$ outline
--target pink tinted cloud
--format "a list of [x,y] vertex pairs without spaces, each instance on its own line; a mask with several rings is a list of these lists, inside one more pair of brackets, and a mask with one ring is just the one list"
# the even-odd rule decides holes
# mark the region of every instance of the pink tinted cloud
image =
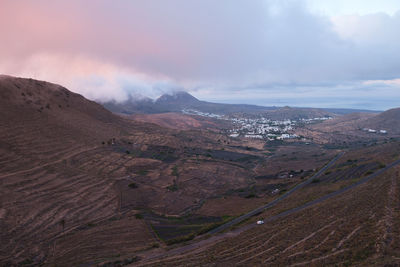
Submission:
[[[104,81],[104,87],[109,86],[112,95],[114,88],[124,88],[118,81],[120,76],[126,77],[134,86],[149,91],[154,84],[174,84],[191,88],[206,87],[210,90],[241,90],[236,88],[255,87],[266,92],[276,85],[287,86],[286,92],[290,92],[294,86],[308,84],[336,84],[349,81],[394,79],[400,76],[400,53],[398,53],[400,12],[391,17],[374,16],[373,20],[368,17],[368,23],[360,18],[355,30],[358,34],[363,29],[370,29],[371,20],[381,34],[378,43],[371,43],[355,34],[353,38],[344,38],[331,19],[309,13],[303,1],[256,0],[152,0],[122,1],[100,0],[93,1],[75,0],[0,0],[0,73],[30,76],[74,86],[74,90],[83,92],[87,86],[96,91],[93,80]],[[89,82],[78,83],[73,80],[82,81],[86,78]]]
[[[235,69],[244,64],[249,56],[246,42],[253,41],[252,48],[257,48],[257,40],[252,37],[252,29],[248,28],[249,22],[252,28],[255,23],[254,18],[260,18],[260,0],[255,4],[243,5],[243,10],[238,9],[236,4],[230,6],[228,1],[215,2],[210,0],[198,1],[183,1],[179,0],[163,1],[112,1],[100,0],[95,2],[89,1],[66,1],[52,0],[23,1],[3,0],[0,13],[0,28],[5,41],[0,44],[0,56],[24,57],[37,53],[59,53],[85,55],[112,63],[143,70],[148,73],[168,75],[178,80],[202,78],[213,75],[218,76]],[[242,59],[240,64],[233,64],[238,57]],[[219,68],[220,72],[215,74],[215,68]],[[252,11],[254,16],[246,17]]]

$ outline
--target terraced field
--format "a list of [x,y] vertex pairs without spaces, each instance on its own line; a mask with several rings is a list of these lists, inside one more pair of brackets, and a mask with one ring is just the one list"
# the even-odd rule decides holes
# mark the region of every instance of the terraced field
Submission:
[[[301,265],[358,264],[381,265],[386,263],[397,264],[399,257],[399,166],[386,171],[399,157],[400,143],[395,140],[372,143],[361,149],[350,149],[327,170],[321,168],[341,151],[313,144],[307,145],[294,143],[266,146],[258,141],[243,142],[229,138],[218,132],[201,129],[181,131],[135,121],[108,112],[99,105],[56,85],[33,80],[0,76],[0,252],[0,265],[84,265],[121,264],[183,266],[216,265]],[[280,198],[293,188],[297,188],[294,193],[227,232],[213,236],[201,234],[220,224]],[[319,169],[322,175],[300,187],[295,187],[313,176]],[[267,224],[256,226],[254,221],[263,217]],[[320,203],[312,202],[325,196],[331,196]]]
[[377,178],[346,192],[339,196],[300,211],[239,233],[233,237],[227,236],[215,242],[180,254],[176,253],[166,258],[135,264],[139,266],[192,266],[213,265],[224,266],[230,264],[235,264],[239,266],[263,266],[267,265],[278,266],[303,266],[350,265],[354,264],[369,265],[400,264],[400,253],[398,249],[400,244],[399,234],[400,230],[398,207],[400,203],[399,198],[400,189],[398,183],[400,178],[399,174],[400,168],[396,167]]
[[[69,258],[71,263],[80,262],[94,258],[98,260],[122,253],[126,256],[139,249],[147,248],[155,240],[144,221],[135,219],[134,210],[121,216],[121,206],[117,182],[131,159],[122,154],[110,153],[112,146],[105,144],[112,139],[117,139],[133,129],[139,130],[152,128],[124,120],[106,111],[100,106],[65,90],[56,85],[31,80],[2,77],[0,85],[1,106],[0,137],[0,231],[0,264],[59,262]],[[116,241],[99,248],[96,240],[112,240]],[[125,239],[132,239],[132,235],[136,236],[135,241],[125,245]],[[119,252],[115,254],[115,247],[127,247]],[[45,105],[50,102],[49,108],[40,109],[40,105]],[[124,231],[120,229],[120,225],[125,225]],[[57,101],[64,104],[58,106]]]
[[[0,188],[0,264],[13,265],[25,263],[40,264],[64,264],[67,260],[71,264],[96,264],[134,257],[135,253],[164,245],[155,234],[148,220],[140,215],[150,210],[162,216],[189,215],[201,207],[205,200],[243,188],[249,188],[254,181],[252,168],[262,160],[262,151],[248,149],[218,133],[199,130],[181,131],[167,129],[117,116],[105,110],[99,105],[56,85],[39,81],[1,76],[0,81]],[[215,215],[217,222],[225,214]],[[196,230],[201,229],[204,225],[198,224]],[[185,232],[178,230],[177,237]]]

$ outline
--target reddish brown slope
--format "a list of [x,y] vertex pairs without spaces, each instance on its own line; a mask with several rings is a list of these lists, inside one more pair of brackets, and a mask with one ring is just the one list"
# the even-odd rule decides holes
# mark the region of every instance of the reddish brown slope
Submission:
[[[231,188],[235,189],[247,186],[249,173],[237,161],[234,165],[229,159],[210,159],[205,153],[218,155],[237,156],[234,152],[222,151],[222,144],[226,142],[220,135],[195,131],[184,132],[126,119],[111,113],[97,104],[54,84],[34,80],[1,76],[0,81],[0,201],[0,265],[15,264],[25,262],[65,265],[94,264],[98,262],[114,260],[120,256],[127,259],[138,251],[149,248],[156,240],[147,225],[134,215],[141,210],[150,210],[167,214],[179,214],[208,197],[222,193]],[[133,181],[139,186],[133,189],[128,186]],[[174,185],[178,184],[178,190],[167,189]],[[106,144],[115,137],[115,145]]]
[[226,122],[220,120],[217,122],[212,119],[198,116],[191,116],[183,114],[177,113],[162,113],[158,114],[139,114],[128,116],[136,121],[151,123],[157,124],[162,127],[180,130],[203,129],[209,129],[214,130],[225,126]]
[[[48,136],[57,137],[57,131],[61,132],[63,131],[70,132],[73,137],[78,137],[83,138],[86,143],[95,143],[99,140],[120,133],[121,129],[115,129],[116,126],[121,126],[121,119],[108,111],[98,104],[88,100],[80,95],[73,93],[58,85],[36,80],[15,78],[8,76],[0,76],[0,96],[1,102],[0,111],[2,115],[2,129],[8,129],[9,132],[13,132],[13,128],[8,128],[23,123],[28,128],[40,123],[41,128],[40,131]],[[53,126],[50,130],[45,128],[49,125]]]
[[[400,133],[399,127],[400,123],[400,118],[399,109],[393,109],[379,114],[361,113],[353,113],[337,117],[331,120],[324,121],[324,122],[296,129],[296,133],[311,139],[315,142],[320,143],[332,143],[355,142],[372,139],[385,139],[383,138],[398,136]],[[373,129],[377,130],[377,133],[369,133],[366,129]],[[386,130],[388,134],[380,134],[378,130]]]
[[378,115],[368,119],[361,124],[363,127],[367,127],[373,129],[379,130],[382,129],[388,131],[388,134],[392,134],[399,135],[400,133],[400,108],[394,108],[396,109],[391,109],[381,113]]
[[[99,233],[76,229],[85,225],[102,220],[103,224],[98,229],[105,229],[99,240],[105,239],[110,240],[119,232],[118,239],[114,240],[114,245],[124,242],[124,238],[136,234],[136,243],[124,244],[125,250],[132,252],[153,240],[142,221],[127,218],[118,223],[132,230],[128,232],[120,231],[113,225],[109,225],[105,219],[115,215],[118,210],[118,195],[115,190],[116,176],[107,171],[96,174],[108,162],[99,160],[88,165],[84,160],[93,159],[99,153],[105,153],[105,146],[100,142],[121,137],[127,130],[140,129],[141,125],[126,122],[97,104],[54,84],[30,79],[23,79],[6,76],[0,76],[0,247],[0,265],[16,264],[23,261],[36,263],[47,262],[53,258],[59,259],[67,255],[71,259],[72,253],[81,261],[91,256],[96,245],[95,238]],[[105,248],[98,248],[99,253],[110,255],[114,249],[109,246]],[[64,228],[69,237],[60,238]],[[111,161],[120,160],[120,156],[116,156],[107,160]],[[89,244],[80,243],[83,237]],[[85,251],[78,248],[85,245]]]

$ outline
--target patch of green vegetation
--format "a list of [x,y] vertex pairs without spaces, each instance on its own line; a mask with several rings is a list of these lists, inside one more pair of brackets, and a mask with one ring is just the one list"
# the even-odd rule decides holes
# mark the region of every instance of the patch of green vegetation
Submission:
[[142,169],[135,172],[139,175],[140,175],[144,176],[148,174],[148,170],[147,170]]
[[129,150],[125,150],[127,151],[124,153],[129,154],[130,154],[130,151]]
[[213,223],[206,225],[201,228],[196,233],[197,235],[201,235],[207,233],[213,229],[214,229],[220,226],[233,219],[235,217],[229,216],[222,216],[223,220],[220,222]]
[[254,198],[257,196],[253,193],[251,193],[249,194],[244,198]]
[[[164,244],[170,245],[187,241],[193,239],[195,236],[205,234],[211,230],[231,220],[236,217],[231,216],[213,217],[200,217],[188,215],[189,216],[182,216],[178,217],[174,216],[161,216],[162,220],[157,225],[149,224],[159,239],[163,240]],[[164,220],[167,219],[168,221]]]
[[121,266],[124,266],[138,261],[141,259],[137,256],[133,256],[133,257],[122,260],[118,260],[110,262],[105,263],[101,265],[97,265],[99,266],[104,267]]
[[287,193],[287,189],[285,188],[279,191],[279,193],[280,195],[285,193],[286,191]]
[[151,246],[151,248],[159,248],[160,247],[159,243],[153,243]]
[[28,258],[24,260],[19,263],[19,265],[32,265],[34,263],[32,259]]
[[332,173],[332,171],[329,171],[325,172],[325,175],[328,175]]
[[115,221],[121,219],[117,216],[114,216],[110,218],[109,221]]
[[222,216],[223,222],[224,223],[233,219],[234,218],[236,217],[229,215],[224,215]]
[[183,242],[189,241],[193,239],[197,235],[194,233],[193,233],[183,236],[171,239],[167,241],[166,242],[167,245],[171,245]]
[[222,215],[222,220],[218,222],[210,223],[204,225],[199,228],[193,228],[193,232],[189,234],[171,239],[166,241],[166,244],[169,245],[183,242],[191,240],[195,237],[201,235],[205,234],[212,230],[213,229],[218,227],[235,218],[236,217],[232,216],[224,215],[223,217]]
[[175,179],[173,183],[173,184],[167,187],[167,189],[173,192],[177,191],[179,189],[177,184]]
[[178,172],[178,167],[175,165],[172,169],[172,173],[170,173],[174,176],[178,177],[179,173]]
[[135,189],[133,188],[138,188],[138,185],[134,182],[133,182],[128,185],[129,187]]
[[319,183],[320,181],[320,179],[316,178],[314,178],[311,183]]
[[374,172],[370,170],[371,171],[367,171],[365,174],[365,176],[373,174]]
[[135,218],[138,219],[143,219],[144,218],[142,214],[138,213],[136,215],[135,213]]

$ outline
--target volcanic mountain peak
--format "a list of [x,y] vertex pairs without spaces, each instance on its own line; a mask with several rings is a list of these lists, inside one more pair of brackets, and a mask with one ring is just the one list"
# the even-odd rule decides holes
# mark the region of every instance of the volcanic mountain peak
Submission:
[[164,94],[157,99],[156,102],[157,104],[170,103],[183,103],[181,104],[189,103],[193,103],[200,102],[199,100],[190,94],[184,91],[180,91],[170,94]]

